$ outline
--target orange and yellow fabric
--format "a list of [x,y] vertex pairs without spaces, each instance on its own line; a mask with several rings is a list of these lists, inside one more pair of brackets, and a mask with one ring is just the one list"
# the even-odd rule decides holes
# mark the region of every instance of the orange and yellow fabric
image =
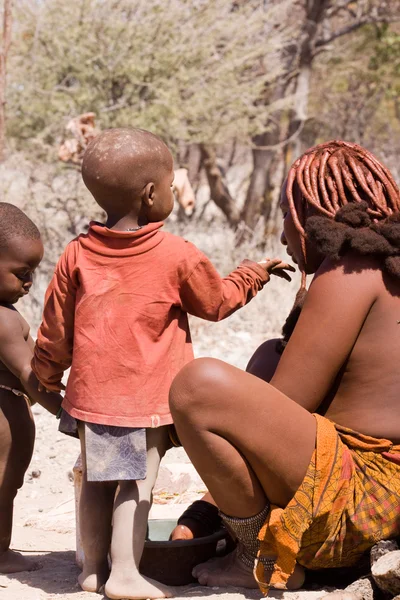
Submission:
[[347,567],[354,565],[362,555],[380,540],[397,537],[400,533],[400,447],[385,439],[376,439],[337,425],[320,415],[315,415],[317,422],[317,432],[316,447],[304,480],[285,510],[272,505],[267,520],[259,534],[260,546],[259,556],[276,556],[275,569],[267,582],[262,563],[256,561],[255,576],[263,593],[268,593],[269,587],[283,588],[294,569],[296,562],[308,569]]

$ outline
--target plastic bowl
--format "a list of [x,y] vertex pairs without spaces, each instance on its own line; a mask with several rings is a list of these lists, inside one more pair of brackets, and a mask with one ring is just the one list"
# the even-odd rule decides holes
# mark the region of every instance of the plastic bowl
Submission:
[[164,519],[149,520],[149,535],[145,543],[139,571],[144,575],[167,585],[181,586],[195,581],[192,575],[192,570],[196,565],[216,556],[224,554],[229,543],[230,538],[226,530],[222,528],[218,531],[211,535],[191,540],[168,541],[170,534],[176,525],[176,521]]

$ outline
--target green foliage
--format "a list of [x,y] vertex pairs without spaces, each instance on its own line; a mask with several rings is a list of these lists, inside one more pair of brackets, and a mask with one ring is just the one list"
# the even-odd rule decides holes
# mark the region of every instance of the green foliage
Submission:
[[376,41],[374,50],[369,62],[369,68],[381,81],[384,80],[386,85],[386,91],[387,95],[396,98],[400,91],[400,33],[387,24],[385,24],[376,30]]
[[399,90],[400,42],[395,25],[365,25],[345,39],[341,39],[316,61],[313,75],[311,103],[311,118],[306,128],[305,141],[311,145],[330,138],[340,138],[359,143],[366,146],[384,160],[396,175],[397,171],[398,138],[400,134],[399,107],[397,98]]
[[96,113],[102,127],[131,125],[153,130],[173,144],[178,140],[189,142],[222,142],[234,138],[244,139],[264,126],[270,108],[256,103],[268,82],[277,76],[279,69],[278,50],[283,40],[277,12],[265,11],[262,2],[250,1],[232,9],[232,0],[113,0],[20,0],[15,10],[13,42],[8,71],[8,132],[12,137],[25,141],[35,136],[50,144],[61,134],[68,118],[90,110]]

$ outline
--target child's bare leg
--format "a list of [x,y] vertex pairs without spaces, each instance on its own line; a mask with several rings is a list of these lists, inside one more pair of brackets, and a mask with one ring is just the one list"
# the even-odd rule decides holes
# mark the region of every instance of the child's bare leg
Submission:
[[[315,446],[316,425],[314,417],[300,406],[260,379],[214,359],[199,359],[186,366],[175,379],[171,389],[171,408],[178,434],[194,465],[206,484],[216,503],[225,514],[241,518],[251,517],[261,512],[269,501],[279,506],[286,506],[303,480]],[[249,587],[255,586],[251,568],[246,567],[234,554],[196,567],[194,573],[200,583],[213,586],[234,585]],[[291,587],[299,587],[302,583],[302,574],[298,569],[292,577]]]
[[148,516],[152,500],[152,492],[156,479],[161,459],[165,453],[168,446],[168,431],[166,426],[147,430],[147,476],[145,480],[120,482],[120,489],[115,502],[113,521],[113,529],[111,549],[112,565],[112,571],[105,588],[106,595],[111,599],[134,599],[171,597],[171,592],[167,587],[140,574],[139,569],[147,528]]
[[35,429],[34,422],[29,408],[24,398],[18,397],[11,393],[1,391],[0,396],[0,573],[10,573],[28,570],[34,570],[39,568],[39,564],[9,549],[11,538],[12,528],[14,499],[18,490],[22,486],[25,473],[31,460],[34,445]]
[[82,589],[89,592],[97,592],[107,581],[109,574],[108,555],[111,542],[112,515],[115,495],[118,484],[117,482],[87,482],[85,436],[84,423],[79,423],[79,431],[83,469],[82,486],[80,500],[79,516],[81,540],[85,558],[82,573],[78,576],[78,581]]

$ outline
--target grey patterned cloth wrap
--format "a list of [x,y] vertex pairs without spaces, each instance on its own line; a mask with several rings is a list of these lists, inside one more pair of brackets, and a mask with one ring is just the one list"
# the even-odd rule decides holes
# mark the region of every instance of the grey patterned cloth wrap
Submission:
[[[85,430],[87,481],[107,481],[142,480],[146,478],[147,470],[146,428],[122,427],[96,424],[84,422]],[[60,420],[59,431],[78,438],[78,421],[63,410]]]

